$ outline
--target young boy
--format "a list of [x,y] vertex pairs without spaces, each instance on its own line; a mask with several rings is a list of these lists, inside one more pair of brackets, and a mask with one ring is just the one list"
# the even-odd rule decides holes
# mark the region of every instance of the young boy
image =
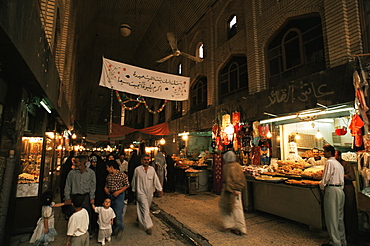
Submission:
[[111,206],[111,200],[108,198],[106,198],[103,203],[103,206],[96,207],[93,203],[92,206],[95,211],[95,212],[99,214],[98,217],[99,230],[98,237],[98,242],[101,242],[102,246],[105,246],[105,241],[106,239],[109,243],[111,239],[113,221],[116,216],[113,210],[110,206]]
[[73,246],[89,246],[89,232],[88,234],[89,216],[87,210],[81,207],[86,196],[82,194],[77,194],[72,196],[72,203],[74,207],[75,211],[69,219],[68,224],[67,235],[67,239],[66,246],[72,245]]

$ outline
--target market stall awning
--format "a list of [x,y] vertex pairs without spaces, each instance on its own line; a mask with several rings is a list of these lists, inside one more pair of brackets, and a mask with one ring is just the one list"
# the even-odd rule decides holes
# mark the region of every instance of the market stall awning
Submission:
[[122,126],[118,124],[112,123],[112,131],[110,135],[109,133],[109,137],[119,137],[124,136],[133,132],[138,131],[146,134],[153,135],[170,135],[171,133],[167,122],[159,124],[153,126],[141,129],[137,129],[125,126]]

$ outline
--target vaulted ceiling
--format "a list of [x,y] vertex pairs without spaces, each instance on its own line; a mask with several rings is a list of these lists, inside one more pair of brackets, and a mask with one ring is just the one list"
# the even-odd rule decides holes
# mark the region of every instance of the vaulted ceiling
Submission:
[[[78,115],[73,116],[78,120],[84,121],[88,124],[102,124],[107,117],[110,103],[110,89],[98,86],[100,77],[103,56],[110,59],[129,64],[155,70],[159,66],[155,61],[171,53],[166,37],[166,32],[174,32],[179,43],[185,34],[186,34],[218,0],[100,0],[90,0],[88,1],[74,1],[78,11],[76,17],[77,22],[76,31],[77,51],[76,68],[76,79],[78,98]],[[121,36],[119,30],[120,24],[128,24],[132,30],[131,36],[126,37]]]

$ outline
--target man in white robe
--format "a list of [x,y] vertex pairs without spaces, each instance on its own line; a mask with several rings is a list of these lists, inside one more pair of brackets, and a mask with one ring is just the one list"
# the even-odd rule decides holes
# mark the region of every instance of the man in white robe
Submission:
[[153,223],[150,216],[150,207],[152,202],[153,194],[157,189],[159,197],[163,196],[162,187],[158,177],[153,167],[149,165],[150,159],[149,155],[145,154],[141,158],[142,165],[137,167],[134,172],[134,175],[132,181],[132,191],[136,194],[137,206],[138,220],[140,224],[142,224],[147,234],[150,235],[152,234]]

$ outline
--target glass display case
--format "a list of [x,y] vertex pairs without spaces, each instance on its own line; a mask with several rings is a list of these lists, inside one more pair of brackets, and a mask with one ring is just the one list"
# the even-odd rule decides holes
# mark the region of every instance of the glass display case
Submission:
[[21,165],[20,169],[20,173],[18,176],[17,190],[16,197],[29,197],[38,196],[38,192],[39,188],[40,180],[42,157],[44,138],[42,137],[23,137],[22,140]]

